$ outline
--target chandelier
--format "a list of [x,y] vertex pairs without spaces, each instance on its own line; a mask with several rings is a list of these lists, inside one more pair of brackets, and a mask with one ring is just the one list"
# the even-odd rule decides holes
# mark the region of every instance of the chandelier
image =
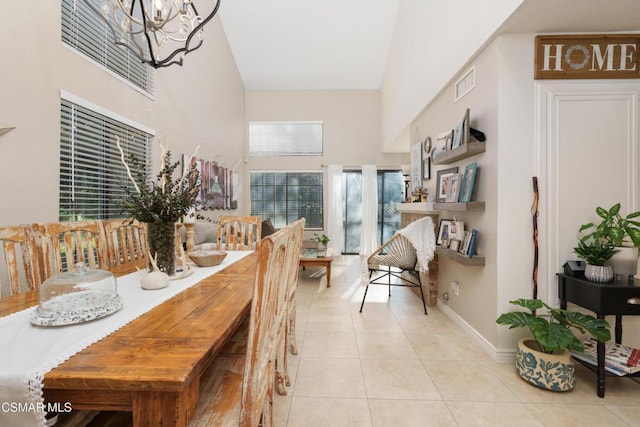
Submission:
[[205,0],[200,3],[212,3],[212,10],[207,9],[208,14],[199,14],[193,0],[83,0],[107,25],[113,35],[116,44],[127,49],[142,61],[156,68],[165,67],[175,64],[182,65],[183,57],[187,54],[199,48],[202,44],[204,35],[203,30],[204,25],[212,19],[217,12],[220,4],[220,0]]

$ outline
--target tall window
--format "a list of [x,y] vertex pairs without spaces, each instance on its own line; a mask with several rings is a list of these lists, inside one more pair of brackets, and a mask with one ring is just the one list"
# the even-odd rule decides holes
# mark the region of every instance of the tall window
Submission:
[[251,172],[251,215],[260,215],[263,219],[270,218],[275,227],[283,227],[302,217],[306,218],[305,229],[323,229],[323,172]]
[[[141,129],[125,119],[95,108],[89,104],[81,105],[82,101],[69,94],[63,94],[61,102],[60,194],[59,219],[64,221],[117,218],[122,217],[122,202],[125,195],[123,185],[133,187],[122,164],[115,140],[116,134],[120,139],[122,147],[134,178],[138,171],[148,178],[149,173],[146,169],[150,155],[150,142],[153,136],[148,130]],[[129,159],[132,155],[140,160],[138,169]]]
[[323,152],[323,122],[251,122],[249,125],[249,153],[251,157],[270,156],[322,156]]
[[[126,49],[118,46],[114,43],[113,34],[107,26],[82,0],[62,0],[62,41],[69,46],[123,79],[131,83],[149,94],[153,94],[153,69],[138,59]],[[101,8],[101,0],[89,0],[95,3],[97,8]]]

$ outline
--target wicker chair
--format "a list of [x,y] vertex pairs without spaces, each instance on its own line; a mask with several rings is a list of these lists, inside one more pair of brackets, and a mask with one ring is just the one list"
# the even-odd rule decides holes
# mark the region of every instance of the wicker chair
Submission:
[[417,259],[416,250],[408,239],[401,234],[396,233],[394,236],[379,247],[367,258],[367,265],[369,276],[369,280],[366,286],[361,305],[360,312],[362,312],[369,285],[385,285],[389,287],[389,297],[391,297],[391,286],[414,287],[419,288],[422,299],[425,314],[427,314],[426,302],[420,280],[420,275],[417,269]]

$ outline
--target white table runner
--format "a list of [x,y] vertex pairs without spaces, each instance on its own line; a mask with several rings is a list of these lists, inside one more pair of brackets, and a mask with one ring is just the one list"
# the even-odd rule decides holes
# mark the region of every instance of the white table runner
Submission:
[[137,272],[117,278],[117,289],[124,302],[123,308],[112,315],[85,323],[65,326],[49,327],[33,326],[30,322],[30,317],[34,307],[0,318],[0,427],[23,427],[44,426],[47,409],[43,397],[43,378],[46,373],[78,352],[105,337],[158,305],[202,280],[247,256],[253,251],[230,251],[221,266],[203,268],[193,267],[194,271],[190,276],[179,280],[171,281],[169,287],[157,290],[144,290],[139,286],[141,275]]

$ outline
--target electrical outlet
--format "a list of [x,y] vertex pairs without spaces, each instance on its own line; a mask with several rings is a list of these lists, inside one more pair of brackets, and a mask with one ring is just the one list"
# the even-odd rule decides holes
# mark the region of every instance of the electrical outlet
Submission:
[[452,283],[452,287],[454,291],[454,295],[457,296],[459,296],[459,283],[457,281],[453,281]]

